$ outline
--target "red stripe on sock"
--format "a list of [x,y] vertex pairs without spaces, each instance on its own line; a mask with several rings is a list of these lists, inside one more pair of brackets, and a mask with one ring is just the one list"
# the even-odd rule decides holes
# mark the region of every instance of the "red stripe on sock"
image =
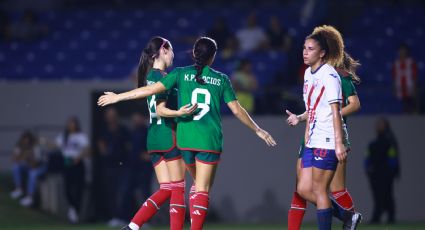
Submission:
[[303,218],[305,213],[306,205],[306,200],[301,197],[297,192],[294,192],[293,195],[291,203],[291,208],[288,213],[288,230],[299,230],[301,227]]
[[349,211],[353,211],[354,209],[354,204],[351,196],[347,189],[345,187],[345,189],[338,191],[332,192],[332,196],[336,203],[343,208]]
[[140,208],[131,221],[132,222],[136,224],[140,227],[145,223],[149,221],[156,213],[157,212],[159,207],[160,207],[170,198],[171,194],[171,190],[165,189],[160,189],[156,192],[150,197],[148,199]]
[[193,230],[202,230],[204,224],[208,209],[209,205],[209,197],[207,192],[197,192],[195,197],[194,200],[192,209],[193,209],[190,214],[192,223],[190,229]]
[[184,225],[185,215],[186,210],[185,203],[185,197],[184,199],[185,191],[185,182],[183,179],[182,181],[172,182],[172,193],[170,203],[170,229],[173,230],[182,230]]

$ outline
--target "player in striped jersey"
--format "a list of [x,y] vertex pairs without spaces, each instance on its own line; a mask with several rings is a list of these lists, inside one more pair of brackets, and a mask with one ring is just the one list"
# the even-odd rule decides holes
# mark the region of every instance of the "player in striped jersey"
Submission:
[[[148,129],[147,144],[147,149],[151,157],[157,179],[160,184],[159,190],[146,200],[135,215],[128,226],[124,227],[123,230],[137,230],[152,218],[152,217],[167,200],[170,199],[170,225],[172,230],[179,230],[183,229],[184,219],[185,215],[184,182],[185,169],[180,150],[177,149],[176,144],[175,130],[176,126],[175,117],[189,115],[197,108],[196,104],[192,106],[186,105],[177,110],[177,89],[171,87],[168,91],[150,96],[147,100],[150,116],[150,124]],[[138,87],[153,84],[159,81],[165,74],[165,69],[171,66],[174,56],[173,50],[171,44],[167,39],[160,37],[153,37],[148,43],[144,49],[141,56],[138,68]]]
[[147,97],[154,94],[177,87],[179,91],[179,104],[198,103],[198,110],[193,115],[180,118],[178,122],[177,135],[177,144],[180,149],[184,150],[183,155],[186,164],[190,167],[196,183],[196,194],[192,196],[190,200],[191,230],[202,230],[209,205],[209,191],[213,183],[215,173],[222,149],[223,144],[221,124],[220,105],[224,101],[237,118],[270,146],[275,146],[276,142],[271,135],[257,125],[237,101],[228,76],[210,67],[214,60],[217,49],[216,41],[206,37],[200,37],[195,44],[193,50],[194,65],[178,68],[174,70],[158,83],[144,87],[122,94],[107,93],[99,98],[98,105],[103,106],[125,100]]
[[[361,219],[361,215],[354,212],[354,205],[351,196],[346,188],[345,181],[346,162],[343,161],[338,165],[330,186],[333,205],[335,209],[334,214],[337,218],[341,219],[344,223],[344,229],[355,229],[355,228]],[[341,84],[343,100],[341,113],[345,124],[347,121],[347,116],[357,112],[360,108],[360,103],[354,84],[360,84],[360,79],[356,74],[356,70],[359,65],[358,61],[354,60],[348,53],[344,52],[344,58],[342,66],[336,69],[341,80]],[[292,230],[296,230],[300,229],[302,221],[306,208],[306,201],[295,191],[291,203],[291,208],[288,214],[288,229]],[[296,115],[287,110],[288,117],[287,121],[290,126],[296,126],[301,121],[306,121],[307,117],[307,111],[300,115]],[[301,159],[303,155],[304,145],[304,140],[302,140],[299,153],[299,158],[297,162],[297,173],[298,175],[301,168]]]
[[302,167],[299,174],[297,188],[297,192],[305,199],[316,204],[317,210],[317,219],[319,230],[330,230],[332,223],[332,210],[331,201],[328,195],[329,187],[338,163],[339,162],[345,161],[347,153],[345,143],[347,143],[346,129],[341,116],[342,95],[341,90],[341,81],[336,71],[332,66],[341,66],[343,59],[344,44],[341,34],[333,26],[321,26],[315,28],[313,32],[305,40],[303,52],[304,63],[309,66],[304,75],[304,81],[303,94],[304,100],[308,114],[304,139],[306,144],[301,162]]

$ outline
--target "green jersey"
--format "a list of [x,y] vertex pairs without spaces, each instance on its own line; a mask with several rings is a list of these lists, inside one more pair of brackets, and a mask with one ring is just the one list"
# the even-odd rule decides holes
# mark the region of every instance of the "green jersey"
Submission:
[[[349,103],[348,98],[351,96],[357,95],[357,93],[354,85],[351,79],[351,75],[347,76],[343,76],[340,72],[339,75],[341,80],[342,96],[343,96],[342,107],[344,107],[348,105]],[[343,117],[344,123],[348,122],[347,121],[347,116]]]
[[203,69],[202,76],[205,84],[201,84],[195,81],[196,71],[194,66],[183,67],[177,68],[160,80],[167,90],[177,86],[178,89],[179,107],[188,104],[198,104],[198,109],[191,116],[182,117],[178,119],[177,137],[177,144],[179,149],[186,150],[208,152],[217,153],[221,153],[223,144],[221,119],[220,108],[222,101],[226,103],[237,100],[228,76],[213,69],[207,66]]
[[[343,107],[347,106],[349,104],[348,97],[352,96],[357,95],[357,92],[355,87],[352,81],[351,76],[352,75],[344,76],[343,75],[343,74],[339,72],[337,73],[339,74],[341,81],[341,85],[343,100],[342,108]],[[347,124],[347,117],[346,115],[343,119],[344,123]],[[302,138],[301,143],[301,144],[303,147],[305,142],[304,138]]]
[[[165,100],[167,104],[167,108],[175,110],[177,109],[177,88],[171,88],[165,92],[158,94],[152,95],[147,98],[147,103],[149,108],[150,118],[150,124],[148,129],[147,142],[147,148],[148,152],[167,152],[173,149],[176,145],[175,131],[176,123],[174,118],[163,118],[157,115],[156,110],[156,105],[158,101]],[[157,82],[162,79],[165,73],[157,69],[151,69],[147,76],[147,85],[153,84]]]

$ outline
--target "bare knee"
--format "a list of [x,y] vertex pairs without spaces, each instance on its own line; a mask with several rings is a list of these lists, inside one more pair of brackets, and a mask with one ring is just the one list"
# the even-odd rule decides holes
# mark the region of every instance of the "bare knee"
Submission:
[[302,197],[305,199],[307,199],[310,197],[312,190],[311,192],[311,187],[309,186],[307,186],[303,184],[298,184],[297,187],[297,193]]

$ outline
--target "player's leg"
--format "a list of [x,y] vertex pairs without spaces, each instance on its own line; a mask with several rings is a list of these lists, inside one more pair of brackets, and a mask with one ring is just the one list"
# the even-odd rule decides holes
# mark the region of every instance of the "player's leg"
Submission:
[[185,166],[180,151],[176,148],[165,155],[166,161],[171,182],[171,190],[172,190],[170,202],[170,230],[179,230],[183,229],[184,222],[186,209],[184,193],[185,193]]
[[355,229],[362,219],[362,215],[358,212],[354,212],[354,206],[353,201],[346,187],[345,181],[346,177],[346,169],[347,161],[339,162],[333,178],[330,185],[331,195],[331,199],[333,207],[334,216],[344,222],[344,229]]
[[298,174],[297,189],[297,193],[304,199],[310,202],[315,203],[316,199],[313,192],[312,191],[312,177],[313,155],[313,149],[309,148],[305,148],[304,153],[301,159],[301,166]]
[[[306,200],[303,198],[295,191],[293,194],[292,200],[291,201],[291,205],[290,209],[288,213],[288,229],[291,230],[299,230],[301,226],[303,218],[305,213],[306,207]],[[299,177],[301,169],[301,158],[298,158],[296,168],[297,174],[296,187],[297,185],[298,177]]]
[[187,171],[189,172],[193,180],[189,193],[189,213],[192,213],[193,211],[193,205],[196,195],[196,188],[195,184],[196,178],[196,166],[195,153],[190,151],[181,151]]
[[171,197],[171,193],[170,178],[168,170],[166,163],[160,154],[151,153],[151,157],[154,164],[154,168],[160,187],[154,194],[145,201],[133,218],[128,226],[123,229],[137,230],[141,227],[153,217],[157,212],[162,205]]
[[316,200],[317,210],[317,217],[319,228],[321,230],[330,230],[332,223],[332,208],[331,201],[329,197],[330,184],[337,166],[338,162],[334,150],[320,149],[314,149],[313,152],[314,156],[313,161],[313,192],[315,196]]
[[213,184],[218,162],[219,160],[219,155],[217,154],[205,153],[201,152],[196,154],[196,193],[193,204],[193,210],[191,213],[191,230],[201,230],[205,221],[209,205],[209,191]]

